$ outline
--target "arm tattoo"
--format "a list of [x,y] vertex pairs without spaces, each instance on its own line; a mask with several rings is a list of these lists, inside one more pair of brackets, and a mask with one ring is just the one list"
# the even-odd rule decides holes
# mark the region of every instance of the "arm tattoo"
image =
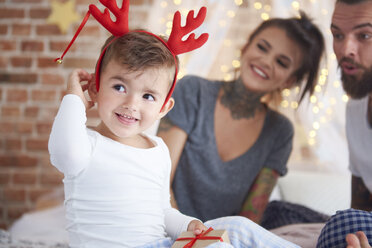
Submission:
[[278,175],[276,171],[267,168],[263,168],[256,179],[252,186],[248,195],[243,205],[242,210],[240,214],[247,217],[256,222],[259,223],[265,210],[271,193],[277,181]]
[[367,211],[372,211],[372,194],[366,187],[363,181],[360,177],[352,176],[352,199],[351,206],[352,208],[359,209]]
[[161,119],[158,129],[158,132],[157,133],[163,132],[167,132],[168,131],[174,126],[175,126],[174,124],[169,118],[165,117]]

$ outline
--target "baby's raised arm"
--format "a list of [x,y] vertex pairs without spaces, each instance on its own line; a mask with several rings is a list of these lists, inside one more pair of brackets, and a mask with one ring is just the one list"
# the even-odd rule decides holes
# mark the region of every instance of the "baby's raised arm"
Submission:
[[[86,167],[90,160],[92,148],[92,142],[88,135],[86,125],[86,110],[92,107],[94,104],[85,97],[84,92],[94,77],[85,71],[80,69],[78,69],[73,71],[69,78],[67,88],[67,92],[62,101],[58,112],[55,118],[49,140],[48,146],[51,162],[54,166],[68,177],[72,177],[76,175]],[[87,83],[83,85],[80,83],[87,80]]]

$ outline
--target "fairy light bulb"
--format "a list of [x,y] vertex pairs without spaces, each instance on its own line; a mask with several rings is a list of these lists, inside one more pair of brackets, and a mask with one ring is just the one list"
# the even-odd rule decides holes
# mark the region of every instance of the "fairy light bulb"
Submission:
[[240,66],[240,61],[238,60],[233,60],[232,62],[232,66],[235,68],[239,68]]
[[319,113],[319,107],[315,106],[314,106],[312,110],[314,114],[315,112],[315,114]]
[[290,90],[286,88],[287,89],[283,89],[282,91],[282,95],[283,97],[287,97],[290,96],[291,92]]
[[294,101],[292,101],[291,104],[291,108],[293,109],[297,109],[299,105],[298,102]]
[[299,10],[300,8],[300,3],[297,1],[293,1],[291,5],[292,5],[292,6],[295,10]]
[[243,4],[243,0],[235,0],[235,4],[238,6],[242,5]]
[[232,80],[232,75],[229,73],[225,75],[224,78],[225,81],[229,81]]
[[300,88],[301,87],[297,86],[294,88],[294,91],[297,95],[300,91]]
[[270,17],[268,13],[262,13],[261,15],[261,19],[264,20],[268,20]]
[[176,5],[180,5],[182,2],[182,0],[173,0],[174,4]]
[[253,5],[256,10],[260,10],[262,7],[262,3],[258,2],[255,2]]
[[310,102],[314,104],[315,103],[317,102],[317,97],[313,95],[310,97]]
[[286,100],[283,100],[280,105],[282,106],[280,107],[287,108],[288,108],[289,104],[290,103]]
[[315,138],[317,134],[315,130],[311,130],[309,133],[309,137],[311,138]]
[[316,85],[315,88],[315,92],[319,92],[317,93],[321,92],[322,88],[320,85]]
[[319,122],[314,122],[313,125],[312,125],[315,130],[317,130],[321,127],[320,126]]
[[327,77],[326,75],[320,75],[319,78],[319,83],[318,81],[319,85],[324,85],[326,83]]

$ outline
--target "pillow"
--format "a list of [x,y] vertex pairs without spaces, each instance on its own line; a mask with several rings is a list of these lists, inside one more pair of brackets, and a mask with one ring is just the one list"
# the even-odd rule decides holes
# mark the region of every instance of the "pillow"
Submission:
[[290,170],[287,175],[278,179],[278,186],[282,200],[303,205],[322,213],[332,215],[338,210],[342,210],[350,208],[351,204],[351,175],[347,173],[337,173],[309,171]]

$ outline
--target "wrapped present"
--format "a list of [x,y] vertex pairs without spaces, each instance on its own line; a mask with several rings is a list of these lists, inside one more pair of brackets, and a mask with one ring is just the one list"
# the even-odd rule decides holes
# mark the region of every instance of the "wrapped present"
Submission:
[[181,233],[181,234],[176,240],[172,246],[172,248],[200,248],[205,247],[213,243],[218,242],[223,242],[230,243],[230,241],[226,230],[213,230],[213,228],[209,228],[207,231],[203,232],[200,234],[195,236],[193,232],[192,231],[188,231]]

